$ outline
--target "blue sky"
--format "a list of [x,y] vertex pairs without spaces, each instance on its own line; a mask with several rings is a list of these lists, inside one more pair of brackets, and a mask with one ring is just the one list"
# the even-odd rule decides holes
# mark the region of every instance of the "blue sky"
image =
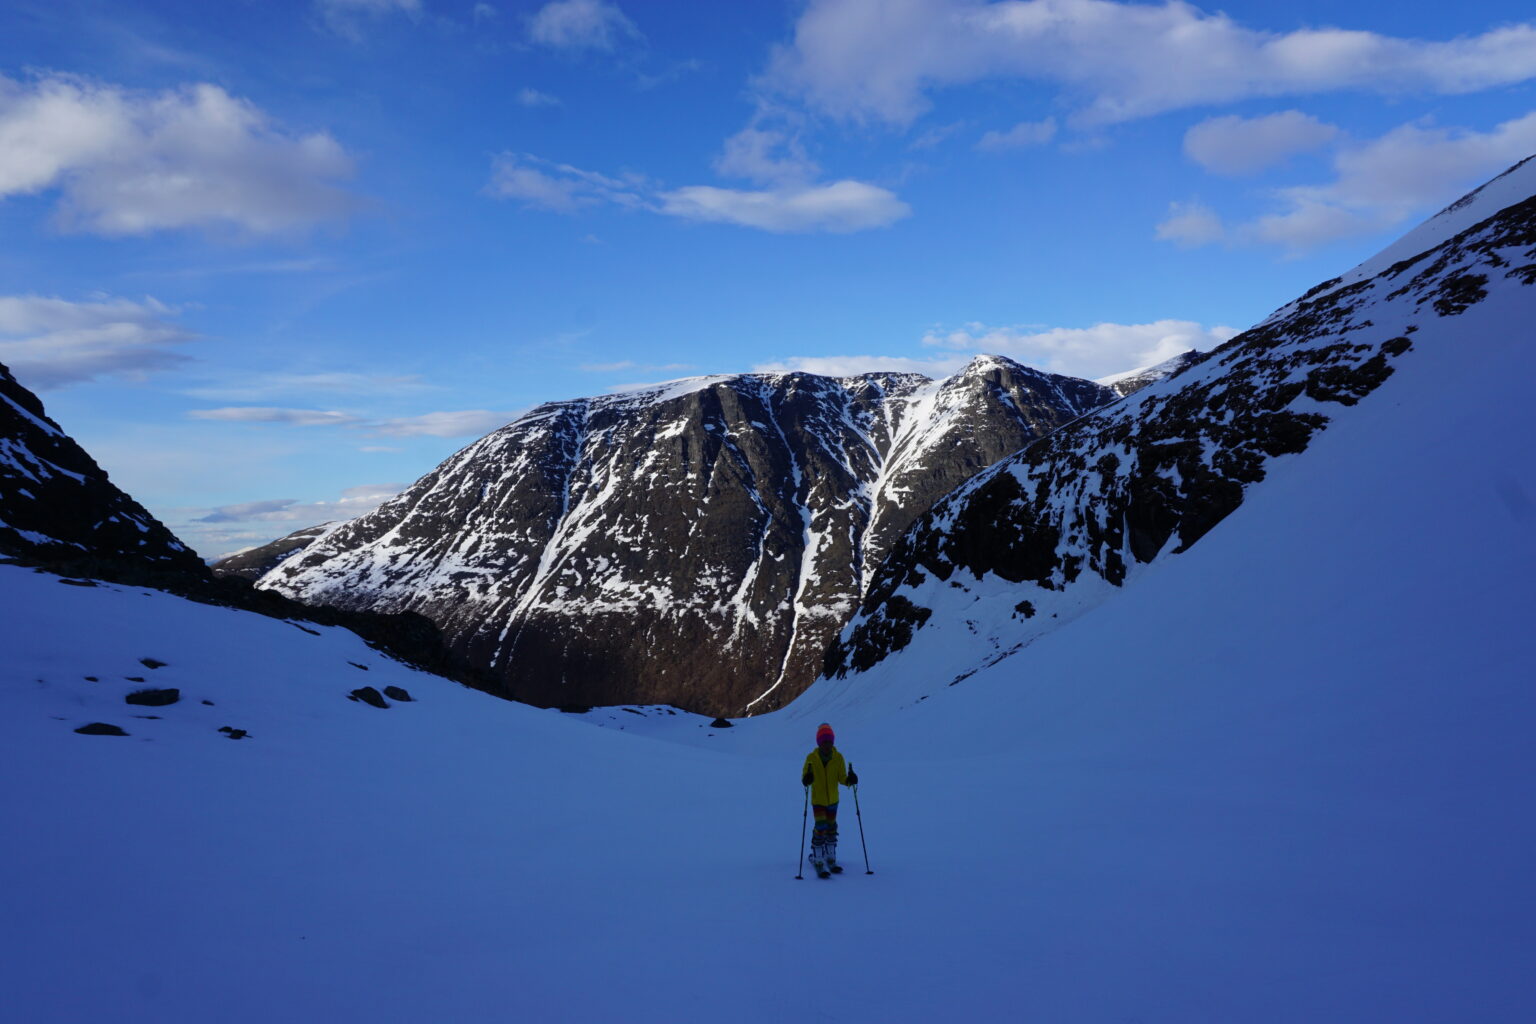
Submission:
[[1319,281],[1342,272],[1462,193],[1536,149],[1536,22],[1525,5],[1285,4],[1149,5],[1090,0],[823,0],[719,4],[652,0],[331,0],[156,3],[10,0],[0,17],[0,356],[125,488],[209,557],[368,508],[471,440],[538,403],[690,374],[797,368],[838,373],[893,367],[942,374],[982,351],[1092,378],[1221,341]]

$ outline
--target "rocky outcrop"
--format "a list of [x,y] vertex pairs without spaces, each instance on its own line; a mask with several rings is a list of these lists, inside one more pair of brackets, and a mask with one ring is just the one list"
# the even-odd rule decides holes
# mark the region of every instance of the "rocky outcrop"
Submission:
[[103,577],[135,582],[157,582],[199,578],[205,573],[201,560],[140,505],[114,485],[92,458],[49,417],[35,395],[18,383],[6,367],[0,365],[0,554],[74,575]]
[[798,694],[819,672],[823,650],[855,608],[875,565],[920,512],[980,469],[1116,396],[1093,382],[1041,373],[1004,359],[981,356],[953,378],[937,382],[905,373],[833,378],[801,373],[694,378],[629,393],[548,404],[468,447],[383,506],[324,535],[262,577],[258,584],[310,603],[353,609],[417,612],[437,622],[452,650],[496,675],[507,695],[542,705],[669,704],[716,715],[778,707]]
[[[1321,285],[1179,374],[1066,426],[985,471],[936,505],[902,537],[866,592],[861,609],[827,654],[825,673],[835,678],[864,671],[906,647],[935,622],[966,625],[987,659],[1001,659],[1124,584],[1136,567],[1189,549],[1243,503],[1247,489],[1263,480],[1273,459],[1303,451],[1340,411],[1357,404],[1388,380],[1425,325],[1457,317],[1498,289],[1527,289],[1536,281],[1536,164],[1523,164],[1407,236],[1441,242],[1388,264],[1379,259]],[[1515,200],[1500,210],[1493,199]]]

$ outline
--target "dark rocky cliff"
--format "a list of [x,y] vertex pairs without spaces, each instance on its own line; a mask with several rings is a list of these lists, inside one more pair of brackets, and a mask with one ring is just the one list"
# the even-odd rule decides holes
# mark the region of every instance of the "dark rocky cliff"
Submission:
[[500,678],[504,693],[541,705],[667,703],[716,715],[766,710],[788,702],[816,677],[825,648],[857,605],[870,573],[891,544],[930,503],[996,460],[1116,396],[1092,382],[1036,372],[1005,359],[983,356],[948,381],[888,373],[838,379],[800,373],[691,379],[627,394],[547,404],[465,449],[380,508],[325,535],[263,577],[258,584],[307,602],[354,609],[418,612],[437,622],[454,651]]
[[0,554],[35,564],[59,567],[61,571],[143,583],[201,578],[205,572],[202,561],[138,503],[114,485],[94,460],[47,415],[41,402],[0,365]]

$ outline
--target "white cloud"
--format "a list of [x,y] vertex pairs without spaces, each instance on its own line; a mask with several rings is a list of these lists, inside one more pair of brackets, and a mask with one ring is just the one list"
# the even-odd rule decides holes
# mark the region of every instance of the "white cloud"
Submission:
[[200,420],[245,423],[273,423],[297,426],[348,426],[362,423],[358,416],[338,411],[271,407],[242,406],[192,410],[187,413],[189,417]]
[[996,152],[1005,150],[1049,143],[1056,136],[1057,126],[1055,118],[1047,118],[1041,121],[1028,121],[1020,122],[1007,131],[988,131],[978,142],[976,148],[982,151]]
[[1230,116],[1210,118],[1190,128],[1184,137],[1184,152],[1208,171],[1228,175],[1249,175],[1268,169],[1298,154],[1319,148],[1335,140],[1341,131],[1337,128],[1294,109],[1271,115],[1253,118]]
[[533,42],[556,49],[569,50],[612,50],[622,41],[643,39],[637,27],[616,5],[599,0],[554,0],[532,15],[528,24],[528,35]]
[[887,189],[856,181],[846,180],[823,185],[757,191],[724,189],[710,186],[690,186],[659,194],[661,212],[687,219],[728,223],[780,233],[826,232],[845,233],[887,226],[911,214],[910,207]]
[[1195,247],[1222,241],[1226,236],[1226,229],[1220,217],[1209,207],[1196,201],[1182,203],[1176,202],[1170,204],[1170,215],[1156,227],[1156,236],[1159,240],[1172,241],[1184,247]]
[[693,220],[727,223],[780,233],[828,232],[845,233],[887,226],[911,214],[910,207],[887,189],[850,179],[826,184],[786,184],[764,190],[740,190],[706,186],[690,186],[664,191],[634,174],[622,180],[524,154],[500,155],[493,163],[492,178],[484,190],[492,197],[514,199],[528,207],[566,214],[607,203]]
[[0,76],[0,198],[54,189],[60,194],[59,219],[65,228],[114,236],[202,226],[231,226],[257,234],[292,231],[347,214],[355,201],[333,183],[353,175],[353,160],[328,133],[294,135],[281,130],[262,110],[214,85],[200,84],[154,94],[142,94],[68,75],[50,75],[26,83]]
[[369,424],[367,429],[374,434],[397,437],[426,436],[445,438],[482,436],[504,426],[522,415],[520,411],[463,410],[434,412],[416,416],[387,419]]
[[793,43],[777,50],[765,77],[768,84],[833,116],[907,124],[928,108],[928,91],[1003,76],[1053,82],[1081,103],[1078,119],[1086,123],[1110,123],[1203,104],[1229,103],[1248,97],[1314,94],[1329,91],[1466,93],[1536,78],[1536,25],[1513,24],[1442,42],[1397,38],[1371,32],[1328,28],[1281,33],[1245,27],[1223,13],[1209,14],[1183,1],[1157,5],[1096,0],[904,0],[810,0],[796,25]]
[[785,360],[756,364],[752,372],[763,373],[781,373],[802,372],[834,377],[848,377],[880,372],[915,373],[936,379],[953,375],[969,361],[963,356],[922,359],[869,355],[847,355],[849,356],[793,357]]
[[[1224,232],[1228,241],[1282,246],[1294,254],[1342,238],[1371,234],[1402,225],[1408,218],[1430,214],[1536,150],[1536,111],[1483,132],[1418,123],[1404,125],[1376,139],[1340,146],[1333,158],[1334,180],[1322,184],[1286,187],[1274,191],[1281,208]],[[1168,220],[1159,229],[1159,237],[1197,245],[1197,230],[1179,234],[1177,223],[1166,231]]]
[[532,108],[560,106],[562,102],[559,98],[532,88],[524,87],[515,95],[516,102],[525,107]]
[[1087,379],[1097,379],[1132,368],[1156,364],[1190,349],[1209,350],[1236,335],[1239,331],[1225,326],[1206,327],[1196,322],[1171,319],[1142,324],[1101,323],[1087,328],[1056,328],[1045,330],[969,323],[956,330],[931,330],[923,337],[923,344],[972,352],[1004,355],[1034,368]]
[[642,205],[643,201],[635,190],[644,183],[638,179],[624,181],[524,154],[504,153],[495,158],[487,191],[491,196],[518,200],[530,207],[569,214],[583,207],[609,202],[631,207]]
[[29,296],[0,296],[0,359],[29,389],[48,390],[107,376],[139,379],[151,372],[169,369],[189,360],[175,348],[197,337],[170,320],[178,312],[149,297],[142,302],[107,298],[82,303],[33,295]]
[[714,162],[714,169],[722,176],[744,178],[758,183],[773,184],[799,183],[813,180],[820,172],[818,165],[807,156],[798,133],[784,128],[761,127],[755,122],[727,139],[720,155]]

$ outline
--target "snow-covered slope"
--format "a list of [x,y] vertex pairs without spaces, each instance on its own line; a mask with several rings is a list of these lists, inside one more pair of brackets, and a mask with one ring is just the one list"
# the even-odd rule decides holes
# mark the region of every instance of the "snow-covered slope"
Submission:
[[1189,350],[1164,361],[1099,379],[1095,382],[1113,390],[1119,395],[1124,397],[1169,377],[1198,362],[1203,356],[1196,350]]
[[[1242,506],[1186,553],[1147,565],[1136,586],[953,687],[942,645],[921,642],[864,677],[816,685],[786,710],[715,730],[697,716],[609,709],[581,717],[531,709],[398,668],[349,636],[119,587],[84,588],[0,565],[0,604],[12,612],[0,677],[0,816],[13,840],[0,845],[0,985],[7,1017],[39,1024],[126,1022],[475,1024],[513,1020],[681,1022],[1036,1020],[1081,1024],[1314,1021],[1521,1024],[1536,1017],[1529,967],[1536,940],[1536,827],[1524,811],[1536,801],[1536,691],[1527,666],[1536,492],[1525,403],[1536,360],[1521,295],[1497,290],[1456,319],[1467,344],[1418,344],[1377,392],[1319,434],[1303,455],[1276,460]],[[824,718],[861,775],[858,817],[844,793],[842,877],[794,881],[802,821],[798,766]],[[404,686],[416,700],[379,710],[344,696],[363,684]],[[122,697],[145,684],[182,689],[169,708],[129,708]],[[123,725],[129,738],[75,735],[94,720]],[[863,874],[861,818],[875,875]]]
[[783,706],[817,675],[823,651],[859,600],[872,568],[918,514],[972,473],[1116,395],[1092,382],[1037,372],[998,357],[979,357],[953,378],[936,382],[915,375],[875,374],[839,379],[801,373],[695,378],[615,395],[548,404],[466,448],[382,507],[323,535],[261,577],[259,585],[308,602],[353,609],[420,612],[439,624],[453,650],[504,679],[505,693],[545,706],[657,702],[723,715]]
[[[1379,253],[1347,273],[1318,285],[1300,301],[1306,301],[1331,291],[1354,285],[1388,271],[1396,265],[1437,247],[1484,220],[1536,194],[1536,155],[1527,158],[1444,209],[1400,238]],[[1275,316],[1287,315],[1293,309],[1294,304],[1278,311]]]
[[[1188,550],[1239,507],[1274,467],[1307,449],[1318,433],[1357,414],[1402,366],[1444,349],[1460,353],[1503,336],[1530,345],[1536,333],[1536,197],[1527,196],[1427,251],[1343,287],[1312,292],[1183,372],[1074,422],[985,471],[937,505],[897,544],[867,592],[862,609],[827,656],[829,673],[861,673],[907,647],[939,650],[946,683],[1023,651],[1034,641],[1146,573],[1146,567]],[[907,682],[911,671],[894,664],[888,674]],[[1458,206],[1471,210],[1488,188]],[[857,685],[879,689],[879,675]]]
[[[1530,584],[1536,573],[1536,475],[1526,403],[1536,364],[1530,295],[1513,255],[1534,240],[1457,256],[1508,260],[1459,313],[1380,301],[1368,327],[1341,315],[1351,345],[1419,325],[1387,377],[1354,407],[1312,399],[1332,419],[1299,454],[1268,458],[1240,505],[1179,556],[1126,565],[1136,584],[1041,635],[1015,654],[959,678],[987,639],[1021,627],[996,575],[963,582],[970,623],[939,604],[914,641],[867,673],[817,684],[787,709],[718,729],[699,717],[640,707],[573,716],[516,705],[399,667],[346,634],[118,586],[87,587],[0,564],[7,655],[0,662],[0,822],[0,991],[7,1020],[173,1022],[803,1021],[1356,1022],[1523,1024],[1536,1016],[1529,964],[1536,948],[1535,691],[1529,669]],[[824,718],[862,778],[857,815],[844,794],[841,877],[795,881],[803,808],[798,767]],[[404,686],[415,700],[380,709],[346,698],[359,686]],[[1446,249],[1392,286],[1456,277]],[[123,698],[145,686],[181,691],[171,706],[129,706]],[[121,725],[129,737],[75,734],[92,721]]]

